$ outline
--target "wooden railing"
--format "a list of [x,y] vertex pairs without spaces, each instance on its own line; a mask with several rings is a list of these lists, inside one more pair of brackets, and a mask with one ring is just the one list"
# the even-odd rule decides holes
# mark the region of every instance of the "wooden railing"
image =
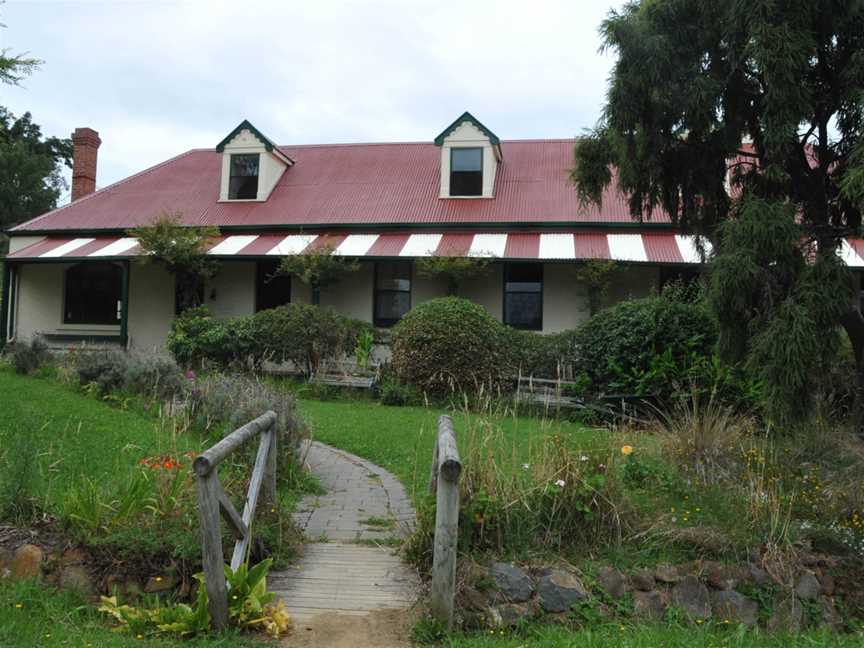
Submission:
[[462,467],[458,452],[452,420],[449,416],[443,415],[438,418],[437,440],[434,449],[429,488],[431,492],[436,494],[436,517],[430,607],[433,617],[451,629],[452,622],[455,592],[459,506],[459,479]]
[[[269,411],[236,430],[194,459],[193,468],[197,476],[199,512],[202,541],[202,558],[209,609],[214,627],[223,630],[228,624],[228,605],[220,517],[224,517],[236,539],[230,566],[235,571],[246,558],[251,540],[251,530],[259,494],[263,487],[265,498],[272,502],[276,502],[276,451],[277,439],[276,426],[277,416],[273,411]],[[243,510],[241,517],[225,493],[219,481],[217,467],[226,457],[259,434],[261,438]]]

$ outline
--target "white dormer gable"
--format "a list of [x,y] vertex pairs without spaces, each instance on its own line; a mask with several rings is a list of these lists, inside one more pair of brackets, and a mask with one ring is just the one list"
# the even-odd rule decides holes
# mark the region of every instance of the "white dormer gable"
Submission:
[[498,165],[503,159],[499,138],[469,113],[465,112],[434,140],[441,149],[439,198],[467,199],[493,198],[495,194],[495,181]]
[[286,169],[293,164],[292,160],[280,152],[276,146],[250,123],[244,119],[215,149],[222,154],[222,163],[220,193],[220,201],[265,201],[268,197]]

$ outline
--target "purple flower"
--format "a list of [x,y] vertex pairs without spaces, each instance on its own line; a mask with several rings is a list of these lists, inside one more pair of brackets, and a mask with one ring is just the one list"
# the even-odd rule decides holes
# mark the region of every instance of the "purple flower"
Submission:
[[186,373],[186,378],[191,381],[193,381],[196,379],[196,375],[194,371],[190,369]]

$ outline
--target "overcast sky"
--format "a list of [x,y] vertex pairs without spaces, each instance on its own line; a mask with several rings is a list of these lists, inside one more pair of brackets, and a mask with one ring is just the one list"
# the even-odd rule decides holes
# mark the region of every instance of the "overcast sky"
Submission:
[[91,126],[101,134],[97,185],[102,187],[191,148],[213,147],[245,117],[279,144],[430,140],[466,109],[503,139],[571,137],[594,125],[600,113],[612,56],[599,54],[598,25],[615,3],[571,0],[551,1],[336,1],[322,0],[158,2],[10,0],[0,8],[2,46],[45,60],[44,66],[18,88],[0,86],[0,103],[18,114],[29,110],[46,135],[68,136],[76,126]]

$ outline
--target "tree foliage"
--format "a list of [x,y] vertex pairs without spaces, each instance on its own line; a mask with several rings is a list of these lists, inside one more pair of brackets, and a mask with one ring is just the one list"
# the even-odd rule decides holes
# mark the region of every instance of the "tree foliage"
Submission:
[[282,257],[279,268],[280,273],[293,275],[313,289],[312,300],[314,304],[318,304],[320,300],[320,289],[332,285],[340,280],[344,274],[357,271],[360,264],[355,260],[336,255],[332,246],[325,245],[303,253]]
[[816,390],[815,378],[832,357],[837,338],[830,333],[844,324],[855,348],[860,377],[864,380],[864,319],[852,306],[852,274],[838,257],[844,237],[860,235],[864,203],[864,3],[835,0],[720,2],[709,0],[641,0],[610,14],[600,27],[605,48],[617,53],[603,116],[594,130],[577,146],[572,177],[582,200],[601,202],[604,189],[615,181],[628,197],[631,216],[640,221],[662,211],[685,230],[706,236],[713,245],[713,266],[709,296],[721,328],[721,347],[727,359],[746,361],[764,382],[768,410],[779,420],[804,416]]
[[218,262],[206,254],[212,239],[220,234],[216,227],[193,227],[181,225],[182,212],[164,212],[150,224],[129,231],[128,236],[137,238],[144,253],[141,258],[143,262],[155,262],[166,268],[176,278],[177,302],[180,311],[201,305],[204,282],[215,276],[218,270]]
[[430,256],[417,259],[415,263],[418,275],[428,277],[441,279],[447,282],[448,290],[448,295],[453,296],[457,295],[458,290],[464,281],[482,276],[488,271],[489,259],[476,257],[462,257]]
[[5,108],[0,107],[0,229],[7,228],[53,209],[61,195],[69,187],[62,175],[63,166],[71,167],[72,145],[70,140],[53,137],[43,137],[40,127],[34,123],[29,112],[17,118]]

